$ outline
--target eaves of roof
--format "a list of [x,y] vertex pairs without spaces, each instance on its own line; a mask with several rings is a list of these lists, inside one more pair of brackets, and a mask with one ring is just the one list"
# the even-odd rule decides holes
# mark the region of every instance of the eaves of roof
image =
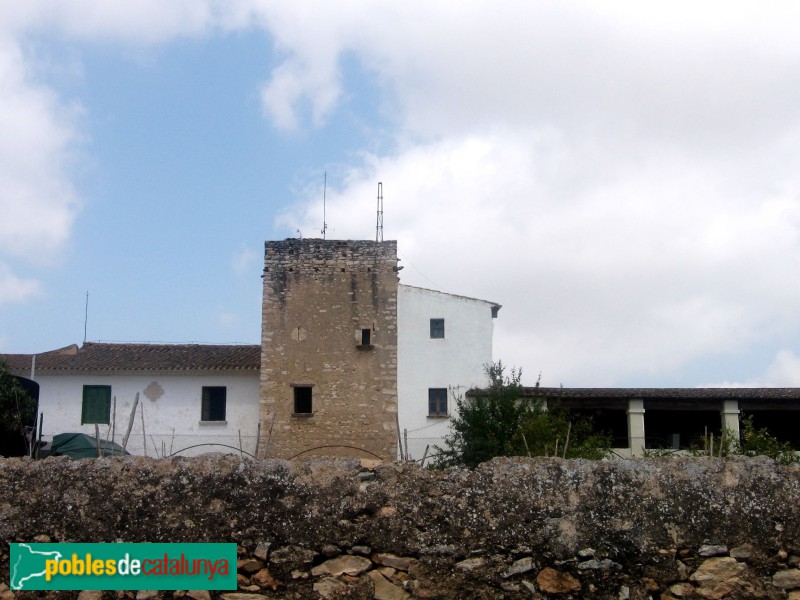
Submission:
[[[522,397],[539,398],[561,398],[571,400],[594,400],[625,399],[656,400],[714,400],[737,399],[763,399],[767,400],[786,399],[800,399],[800,388],[748,388],[744,387],[728,388],[579,388],[523,387],[522,392]],[[476,396],[488,393],[486,389],[475,389],[467,392],[467,396]]]

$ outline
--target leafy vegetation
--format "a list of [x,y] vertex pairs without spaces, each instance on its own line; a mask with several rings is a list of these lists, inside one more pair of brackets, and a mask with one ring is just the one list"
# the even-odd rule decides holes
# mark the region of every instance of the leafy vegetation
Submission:
[[23,441],[26,433],[25,428],[34,422],[36,407],[35,402],[15,378],[10,375],[7,365],[0,360],[0,438],[7,440],[3,445],[4,451],[8,451],[6,447],[24,447]]
[[514,368],[507,373],[505,365],[500,361],[485,367],[490,383],[487,389],[473,396],[456,398],[456,413],[451,419],[451,433],[445,439],[445,447],[439,449],[434,465],[440,467],[455,465],[465,465],[473,468],[479,464],[497,456],[559,456],[569,458],[602,458],[610,450],[610,437],[593,432],[591,420],[578,417],[552,400],[546,403],[542,397],[525,397],[521,381],[522,371]]
[[[754,424],[752,414],[742,418],[740,422],[740,429],[738,438],[733,430],[726,428],[717,439],[712,434],[701,437],[685,454],[692,456],[714,456],[721,457],[739,455],[754,457],[759,456],[767,456],[782,464],[788,464],[800,462],[800,453],[793,449],[790,443],[780,441],[765,428],[757,429]],[[670,456],[681,455],[681,451],[670,449],[649,449],[644,452],[646,457]]]
[[788,464],[800,461],[800,453],[796,452],[788,442],[782,442],[770,434],[766,428],[758,429],[753,425],[753,417],[750,415],[742,418],[740,425],[740,437],[739,442],[734,449],[736,453],[748,456],[767,456],[783,464]]

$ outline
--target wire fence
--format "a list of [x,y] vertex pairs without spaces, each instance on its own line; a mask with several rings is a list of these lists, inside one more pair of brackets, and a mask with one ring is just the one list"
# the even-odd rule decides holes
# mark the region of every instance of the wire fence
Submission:
[[398,458],[413,461],[423,465],[428,464],[440,451],[438,448],[444,447],[444,439],[440,437],[423,437],[407,438],[403,437],[402,444],[398,452]]
[[[130,454],[161,458],[173,456],[197,456],[210,453],[219,453],[247,455],[253,457],[263,456],[267,437],[254,435],[222,434],[205,435],[199,434],[149,434],[144,437],[140,435],[132,435],[127,442],[126,449]],[[123,435],[115,435],[114,442],[122,446],[123,440]]]
[[[144,436],[139,433],[130,436],[124,450],[133,455],[163,458],[174,456],[193,457],[211,453],[230,454],[253,458],[270,458],[267,435],[223,434],[187,434],[155,433]],[[439,452],[438,448],[445,446],[442,437],[404,437],[397,450],[397,459],[411,461],[424,465],[429,464]],[[107,448],[106,454],[112,454],[111,441],[121,448],[124,440],[122,433],[111,436],[100,436],[100,446]],[[333,455],[348,455],[347,448],[342,446],[338,451],[329,451]]]

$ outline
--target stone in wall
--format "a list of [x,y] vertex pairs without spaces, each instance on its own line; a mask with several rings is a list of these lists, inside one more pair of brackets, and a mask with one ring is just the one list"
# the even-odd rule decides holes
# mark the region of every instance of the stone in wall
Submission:
[[[215,456],[160,460],[130,457],[72,461],[63,457],[34,462],[24,459],[0,459],[0,583],[7,585],[9,541],[237,542],[240,551],[239,590],[211,597],[314,598],[591,598],[620,600],[722,598],[792,598],[800,595],[800,466],[780,466],[767,459],[652,459],[590,462],[553,459],[497,459],[472,470],[428,471],[403,463],[363,464],[358,460],[255,461]],[[154,592],[152,597],[174,598],[173,592]],[[136,598],[134,591],[118,597]],[[6,597],[15,593],[0,587]]]

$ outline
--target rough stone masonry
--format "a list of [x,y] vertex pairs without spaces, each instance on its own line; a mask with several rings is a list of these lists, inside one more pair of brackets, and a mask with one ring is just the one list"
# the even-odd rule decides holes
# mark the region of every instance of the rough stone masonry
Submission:
[[269,438],[269,455],[281,458],[312,454],[395,457],[397,441],[397,313],[398,265],[396,242],[349,241],[313,239],[288,239],[266,242],[263,293],[261,392],[261,427]]
[[[589,462],[554,459],[496,459],[473,470],[430,471],[402,463],[373,464],[353,459],[317,459],[309,461],[255,461],[226,456],[158,460],[138,457],[73,460],[58,457],[35,462],[25,459],[0,459],[0,599],[15,597],[8,584],[10,542],[237,542],[240,551],[238,592],[107,592],[104,597],[257,599],[264,598],[482,598],[717,599],[800,598],[800,465],[782,466],[768,459],[669,458]],[[63,592],[52,597],[75,598],[77,593]],[[34,598],[33,593],[17,593],[17,598]]]

